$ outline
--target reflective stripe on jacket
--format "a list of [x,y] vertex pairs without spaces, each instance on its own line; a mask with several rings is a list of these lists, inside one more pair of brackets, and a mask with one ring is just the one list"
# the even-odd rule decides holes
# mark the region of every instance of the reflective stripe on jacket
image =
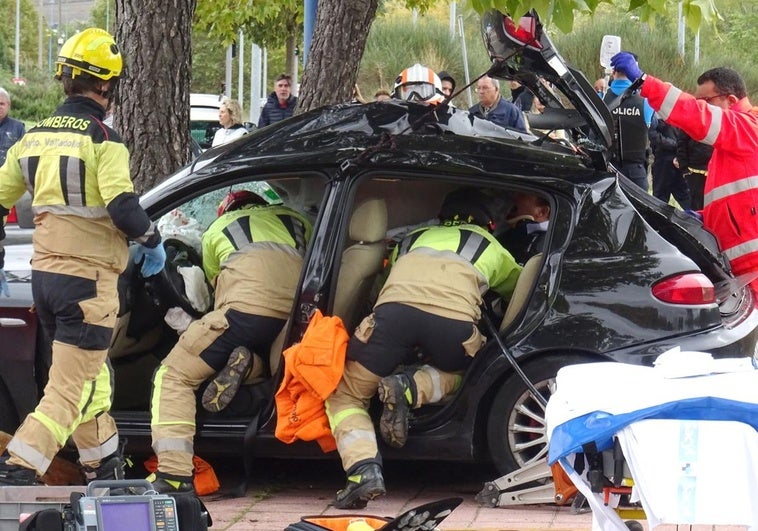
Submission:
[[511,296],[521,269],[509,252],[483,227],[466,224],[453,226],[440,225],[417,229],[406,236],[393,252],[390,260],[393,265],[376,305],[392,302],[407,304],[438,315],[455,319],[478,321],[483,294],[490,288],[506,299]]
[[118,134],[102,122],[105,110],[89,97],[71,96],[57,109],[54,115],[40,121],[9,149],[5,164],[0,169],[0,206],[10,208],[27,189],[32,195],[32,208],[36,217],[34,269],[48,268],[44,261],[48,256],[57,259],[70,257],[110,268],[117,272],[123,271],[128,257],[125,236],[153,247],[160,239],[149,218],[139,205],[129,173],[129,153]]
[[703,217],[704,226],[716,235],[721,249],[730,260],[734,273],[739,274],[755,269],[758,265],[758,112],[745,97],[727,110],[697,100],[692,96],[671,85],[648,75],[640,91],[666,121],[684,131],[695,140],[714,147],[706,178]]
[[213,222],[204,234],[202,239],[203,265],[207,277],[212,283],[228,260],[233,260],[235,253],[250,251],[256,247],[274,246],[284,249],[290,249],[302,257],[305,252],[305,247],[312,231],[311,225],[305,217],[288,207],[275,205],[265,205],[234,210],[223,215]]

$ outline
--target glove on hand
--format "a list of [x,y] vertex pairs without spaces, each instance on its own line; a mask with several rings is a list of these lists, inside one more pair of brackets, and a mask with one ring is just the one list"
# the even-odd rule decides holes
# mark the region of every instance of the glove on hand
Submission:
[[611,57],[611,65],[613,69],[625,75],[630,81],[634,82],[644,74],[640,69],[636,60],[632,54],[628,52],[620,52]]
[[690,216],[691,216],[701,222],[703,221],[703,217],[701,213],[697,211],[696,211],[688,209],[684,210],[684,213]]
[[141,244],[137,246],[137,252],[136,252],[133,260],[135,264],[139,264],[144,259],[141,269],[142,276],[146,278],[157,274],[163,269],[166,259],[166,253],[163,244],[159,243],[156,247],[152,248],[147,247]]
[[6,297],[10,297],[10,291],[6,276],[3,268],[0,268],[0,293]]

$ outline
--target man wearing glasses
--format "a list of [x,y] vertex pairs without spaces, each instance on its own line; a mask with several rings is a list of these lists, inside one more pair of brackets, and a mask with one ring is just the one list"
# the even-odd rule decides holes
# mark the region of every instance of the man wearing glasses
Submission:
[[472,115],[483,118],[503,127],[515,129],[522,132],[527,132],[523,115],[521,111],[512,103],[506,100],[501,96],[499,88],[499,80],[484,75],[477,83],[476,91],[479,99],[479,103],[468,110]]
[[[722,252],[729,258],[734,274],[739,275],[758,270],[758,108],[753,107],[748,99],[744,81],[736,71],[721,67],[706,71],[697,80],[698,85],[694,95],[690,95],[671,85],[642,72],[631,54],[622,51],[611,59],[612,66],[617,70],[623,70],[631,81],[641,79],[641,93],[667,122],[681,129],[695,140],[714,147],[709,164],[705,185],[704,207],[702,211],[694,213],[717,238]],[[758,294],[758,279],[750,284],[753,292]]]
[[281,74],[276,78],[274,91],[269,95],[260,115],[258,126],[260,128],[277,122],[283,120],[292,116],[298,99],[291,92],[291,76],[287,74]]

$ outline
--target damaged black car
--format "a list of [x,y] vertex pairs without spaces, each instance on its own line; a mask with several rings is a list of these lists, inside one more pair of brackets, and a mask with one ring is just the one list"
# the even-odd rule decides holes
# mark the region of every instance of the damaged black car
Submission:
[[[489,297],[488,313],[503,345],[543,397],[548,397],[557,369],[573,363],[611,361],[650,365],[658,355],[674,347],[730,358],[755,354],[758,318],[751,291],[735,279],[713,236],[699,222],[637,188],[607,162],[612,133],[611,115],[582,73],[571,68],[554,47],[535,15],[523,17],[519,23],[495,11],[483,15],[483,39],[494,62],[489,75],[518,81],[538,96],[546,110],[529,118],[530,133],[507,130],[451,108],[395,100],[321,108],[253,132],[237,141],[208,151],[141,198],[142,206],[162,228],[169,258],[164,273],[144,280],[132,266],[121,278],[122,307],[109,352],[116,379],[112,413],[132,449],[149,449],[151,374],[179,338],[164,318],[169,308],[180,307],[196,317],[205,310],[187,296],[180,268],[200,264],[199,237],[216,217],[218,204],[229,191],[249,189],[306,214],[314,226],[290,319],[269,353],[257,353],[267,361],[265,374],[245,383],[229,406],[216,414],[197,408],[197,452],[203,454],[231,450],[250,456],[309,457],[322,455],[316,443],[285,444],[273,437],[276,419],[274,395],[282,379],[281,351],[300,339],[314,310],[341,317],[350,331],[371,311],[389,254],[403,232],[436,218],[444,196],[456,188],[473,187],[497,199],[503,207],[494,234],[499,237],[516,194],[531,193],[549,205],[550,217],[541,247],[523,260],[523,268],[510,301]],[[502,475],[544,459],[548,450],[543,407],[516,372],[490,330],[489,339],[474,358],[458,391],[447,401],[413,411],[407,444],[400,449],[381,446],[384,459],[426,459],[491,463]],[[0,299],[0,429],[12,432],[41,396],[50,354],[31,308],[31,284],[9,245],[7,267],[13,297]]]

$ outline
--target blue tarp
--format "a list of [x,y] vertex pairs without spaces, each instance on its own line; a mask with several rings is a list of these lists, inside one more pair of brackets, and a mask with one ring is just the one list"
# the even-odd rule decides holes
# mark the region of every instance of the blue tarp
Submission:
[[665,403],[642,409],[620,414],[613,414],[602,411],[596,411],[574,418],[555,427],[551,434],[548,457],[550,465],[562,457],[581,452],[584,444],[595,443],[599,452],[612,447],[614,434],[633,422],[645,419],[714,420],[728,420],[742,422],[748,424],[758,431],[758,404],[711,397],[696,397]]

